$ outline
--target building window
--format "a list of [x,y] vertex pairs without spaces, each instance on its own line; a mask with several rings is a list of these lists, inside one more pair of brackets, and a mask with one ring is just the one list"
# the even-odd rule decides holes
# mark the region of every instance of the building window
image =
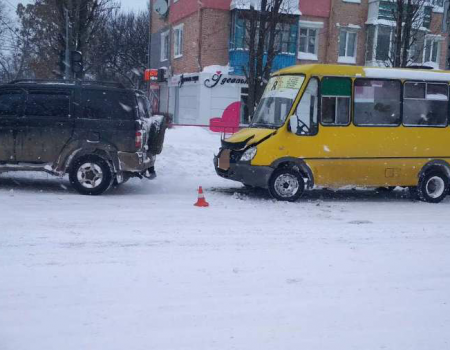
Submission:
[[[367,29],[366,52],[366,64],[384,67],[392,65],[395,57],[396,42],[395,37],[395,32],[393,27],[383,25],[375,26],[369,25]],[[411,65],[417,64],[421,65],[423,63],[424,35],[425,35],[423,31],[417,31],[410,37],[410,45],[406,48],[407,50],[408,56],[406,64]],[[402,51],[404,46],[402,42]]]
[[174,27],[173,31],[174,33],[174,57],[177,58],[182,57],[183,53],[183,29],[184,25],[182,23],[181,25]]
[[317,49],[318,29],[306,28],[300,28],[300,32],[299,55],[299,59],[304,59],[317,60]]
[[[277,25],[277,27],[278,35],[276,35],[275,40],[275,48],[281,53],[290,53],[291,31],[291,24],[281,23]],[[267,41],[266,46],[268,46],[268,42]],[[268,36],[267,39],[265,40],[268,40]]]
[[168,31],[161,33],[161,62],[165,61],[169,59],[169,31]]
[[440,41],[438,38],[432,37],[430,38],[426,38],[425,41],[424,50],[423,63],[426,64],[433,66],[435,68],[439,68],[440,45]]
[[409,63],[412,64],[421,64],[423,59],[423,53],[424,37],[424,33],[422,32],[418,32],[414,38],[412,38],[412,42],[409,48],[408,56],[409,58]]
[[432,6],[432,11],[438,13],[443,13],[444,11],[444,0],[430,0],[430,2]]
[[302,20],[298,22],[300,27],[299,36],[299,50],[298,59],[309,60],[318,60],[319,34],[320,31],[323,27],[323,22],[305,21]]
[[379,26],[378,29],[377,37],[376,54],[376,60],[387,61],[389,60],[390,56],[392,40],[392,32],[391,27],[383,26]]
[[[249,50],[251,25],[256,25],[256,30],[255,45],[258,45],[258,41],[259,23],[252,22],[251,18],[248,18],[249,14],[244,11],[232,11],[231,20],[230,47],[231,50]],[[283,54],[296,55],[298,43],[298,23],[289,18],[280,18],[281,23],[277,23],[274,40],[274,48],[277,54]],[[270,34],[267,32],[263,39],[264,39],[264,50],[268,52],[268,47],[270,40]]]
[[357,32],[345,29],[341,29],[339,37],[339,54],[338,63],[356,63],[356,54]]

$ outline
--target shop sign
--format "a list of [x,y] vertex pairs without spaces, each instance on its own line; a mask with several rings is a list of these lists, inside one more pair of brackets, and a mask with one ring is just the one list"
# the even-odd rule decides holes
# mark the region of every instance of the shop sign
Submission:
[[222,85],[231,84],[240,84],[244,85],[249,83],[248,82],[246,78],[232,78],[228,76],[224,76],[222,73],[218,72],[217,73],[213,75],[211,79],[207,79],[204,81],[204,85],[208,88],[213,88],[219,85],[224,86]]
[[198,75],[194,76],[190,76],[186,77],[183,75],[181,75],[180,80],[178,84],[180,88],[184,85],[185,82],[193,82],[195,83],[199,81],[199,77]]
[[148,82],[149,81],[156,81],[158,78],[158,69],[146,69],[144,75],[144,81]]

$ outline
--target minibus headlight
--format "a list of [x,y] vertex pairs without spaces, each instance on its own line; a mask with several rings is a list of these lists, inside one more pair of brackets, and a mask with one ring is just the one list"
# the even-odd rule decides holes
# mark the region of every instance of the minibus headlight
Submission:
[[243,154],[240,159],[240,161],[246,161],[246,162],[250,161],[255,157],[257,152],[257,148],[256,147],[252,147],[248,149],[243,153]]

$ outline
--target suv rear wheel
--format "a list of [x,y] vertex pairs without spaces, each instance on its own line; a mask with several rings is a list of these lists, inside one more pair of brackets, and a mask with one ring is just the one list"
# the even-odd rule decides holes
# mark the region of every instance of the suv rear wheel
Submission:
[[69,173],[69,178],[72,185],[80,194],[87,195],[99,195],[108,190],[112,183],[113,178],[111,169],[108,163],[100,157],[93,155],[82,157],[80,159],[76,160]]

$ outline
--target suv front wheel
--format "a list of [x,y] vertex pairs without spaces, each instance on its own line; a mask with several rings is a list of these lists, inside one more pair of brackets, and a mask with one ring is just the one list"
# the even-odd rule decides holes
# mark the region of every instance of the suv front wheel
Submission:
[[93,155],[82,157],[76,160],[69,173],[69,178],[72,185],[80,194],[87,195],[99,195],[108,190],[112,183],[113,178],[111,169],[108,163],[100,157]]

